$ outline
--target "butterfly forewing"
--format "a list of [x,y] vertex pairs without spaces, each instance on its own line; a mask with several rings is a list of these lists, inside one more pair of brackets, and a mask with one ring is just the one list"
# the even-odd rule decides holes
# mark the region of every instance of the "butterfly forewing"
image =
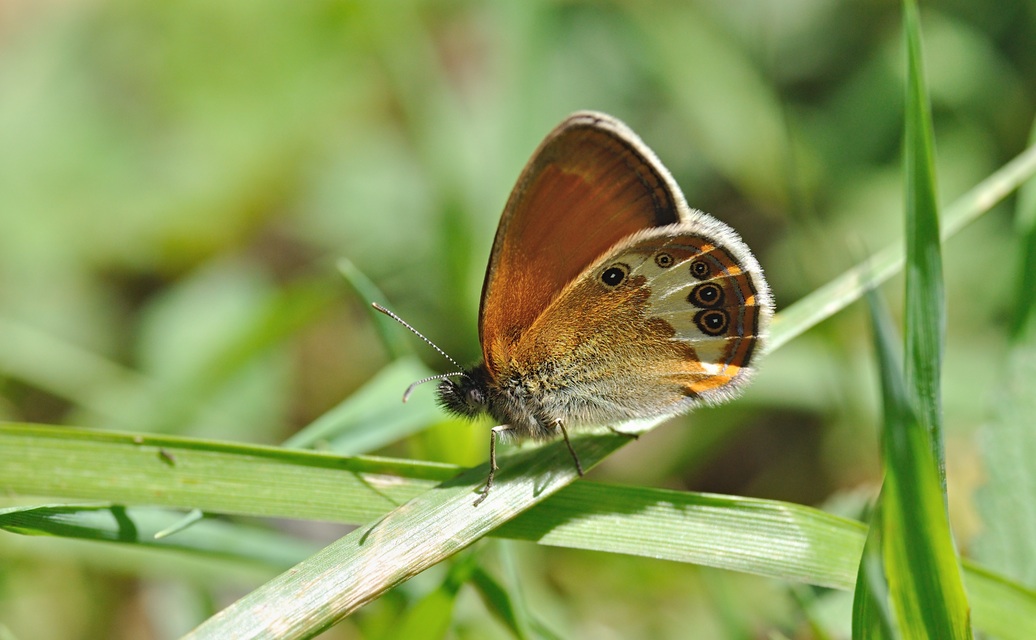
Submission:
[[591,263],[619,241],[639,231],[683,221],[687,207],[670,174],[631,130],[604,114],[577,113],[567,119],[547,137],[524,170],[505,208],[494,244],[484,285],[479,322],[480,337],[487,366],[494,375],[506,353],[559,293]]

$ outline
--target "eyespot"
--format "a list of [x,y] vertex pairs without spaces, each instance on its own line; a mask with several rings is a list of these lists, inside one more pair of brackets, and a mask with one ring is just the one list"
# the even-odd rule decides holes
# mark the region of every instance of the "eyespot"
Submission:
[[695,260],[691,262],[689,269],[692,276],[699,280],[707,278],[711,273],[711,268],[704,260]]
[[609,288],[614,288],[621,284],[626,278],[629,272],[629,266],[622,263],[617,263],[605,269],[600,278],[602,283]]
[[725,311],[716,309],[709,309],[698,312],[695,316],[694,321],[699,330],[708,335],[713,336],[717,336],[726,332],[729,324],[729,316]]
[[724,300],[724,293],[722,287],[713,282],[707,282],[695,287],[688,296],[688,302],[700,308],[713,308],[721,306]]
[[671,254],[665,252],[661,252],[656,254],[654,260],[657,266],[664,269],[673,266],[674,260]]

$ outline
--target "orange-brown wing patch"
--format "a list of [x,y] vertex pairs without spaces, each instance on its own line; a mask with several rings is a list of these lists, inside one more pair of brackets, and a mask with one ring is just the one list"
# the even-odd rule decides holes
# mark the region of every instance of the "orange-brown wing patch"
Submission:
[[671,176],[639,139],[621,123],[600,114],[582,113],[571,116],[545,139],[524,170],[506,206],[496,236],[484,284],[479,323],[480,337],[486,362],[494,374],[494,366],[567,284],[622,238],[641,230],[682,221],[687,207]]

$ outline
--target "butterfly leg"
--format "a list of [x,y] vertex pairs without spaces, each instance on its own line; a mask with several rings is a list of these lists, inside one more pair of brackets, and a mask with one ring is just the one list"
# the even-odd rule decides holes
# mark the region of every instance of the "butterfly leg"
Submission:
[[555,423],[556,427],[560,430],[562,434],[567,447],[574,461],[579,476],[583,476],[584,472],[579,458],[571,443],[567,430],[561,420],[556,420]]
[[490,448],[490,470],[484,487],[480,493],[479,497],[474,501],[473,506],[478,506],[487,496],[494,482],[496,471],[499,469],[496,458],[496,444],[498,434],[511,429],[511,425],[499,425],[491,429]]

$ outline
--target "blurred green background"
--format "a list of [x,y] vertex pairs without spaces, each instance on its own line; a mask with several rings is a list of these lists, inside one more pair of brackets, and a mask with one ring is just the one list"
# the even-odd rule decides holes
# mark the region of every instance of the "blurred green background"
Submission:
[[[781,309],[901,234],[902,37],[898,2],[400,2],[38,2],[0,1],[0,418],[278,444],[351,394],[389,362],[368,314],[335,267],[344,256],[383,290],[387,304],[461,362],[479,358],[475,321],[483,272],[501,209],[522,166],[543,136],[572,110],[597,108],[625,120],[671,169],[690,203],[734,225],[760,258]],[[746,396],[729,406],[698,411],[653,431],[590,474],[594,479],[796,501],[856,517],[879,484],[876,377],[864,314],[853,307],[770,356]],[[704,637],[822,637],[847,633],[849,596],[673,563],[514,544],[527,605],[561,637]],[[0,638],[173,638],[268,577],[84,543],[51,544],[0,533]],[[922,14],[943,204],[951,201],[1025,148],[1036,105],[1036,3],[1008,0],[991,7],[959,0],[923,4]],[[987,474],[978,443],[999,383],[1020,260],[1011,200],[949,242],[945,250],[949,315],[945,401],[951,518],[962,549],[980,548],[985,527],[974,499]],[[376,453],[468,464],[485,461],[488,430],[441,417],[432,428]],[[328,637],[374,637],[444,574],[437,569],[406,584],[327,633]],[[461,593],[449,637],[508,637],[473,594]],[[276,522],[319,544],[342,534],[343,528]],[[433,351],[414,345],[434,371],[449,368]],[[895,307],[901,294],[895,281],[887,289]]]

